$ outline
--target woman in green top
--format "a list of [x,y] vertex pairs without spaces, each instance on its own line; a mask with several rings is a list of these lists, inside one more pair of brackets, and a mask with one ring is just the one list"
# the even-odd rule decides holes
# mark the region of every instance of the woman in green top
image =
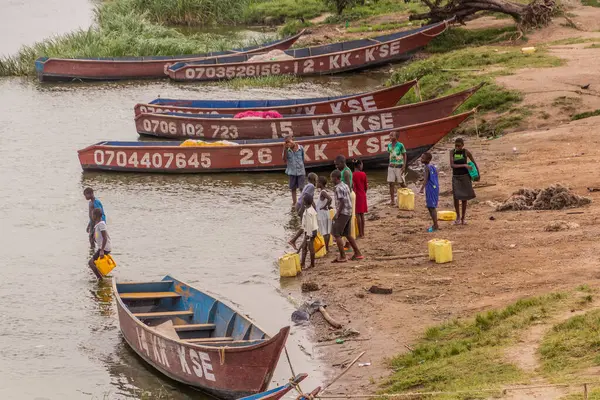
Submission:
[[345,157],[342,155],[338,155],[334,161],[336,167],[341,173],[341,181],[346,184],[349,188],[351,193],[353,189],[352,176],[352,172],[348,166],[347,166]]
[[405,146],[399,141],[399,132],[395,131],[390,134],[391,143],[387,144],[387,151],[389,154],[389,160],[387,177],[387,181],[389,185],[391,202],[390,205],[395,206],[396,204],[395,199],[396,187],[396,183],[400,183],[401,187],[405,187],[405,181],[404,177],[406,169],[407,157]]

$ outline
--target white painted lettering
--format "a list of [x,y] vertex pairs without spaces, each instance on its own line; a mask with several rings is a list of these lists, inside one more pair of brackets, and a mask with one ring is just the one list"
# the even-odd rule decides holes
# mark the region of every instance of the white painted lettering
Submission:
[[263,164],[267,164],[272,162],[272,156],[271,149],[265,148],[263,148],[258,150],[258,159],[259,163]]
[[150,334],[152,347],[153,352],[153,356],[156,361],[160,363],[162,363],[160,354],[158,350],[157,343],[157,337]]
[[342,112],[342,110],[343,102],[339,102],[335,103],[331,103],[332,113],[337,114],[341,114]]
[[362,154],[358,149],[357,147],[360,141],[360,139],[355,139],[357,140],[348,140],[348,157],[352,157],[355,155],[362,155]]
[[366,96],[361,99],[363,107],[363,110],[367,111],[370,110],[377,110],[377,107],[373,96]]
[[389,46],[388,44],[384,44],[379,47],[379,56],[380,58],[384,58],[388,56],[389,52]]
[[314,115],[316,110],[316,106],[312,106],[308,107],[304,107],[305,111],[305,114],[310,115]]
[[393,118],[391,113],[383,113],[380,115],[381,119],[381,129],[390,129],[394,127],[393,122]]
[[141,333],[141,338],[142,346],[147,355],[150,356],[149,350],[146,338],[145,332],[142,328]]
[[323,131],[323,126],[325,122],[325,120],[321,120],[312,120],[313,130],[313,134],[316,136],[320,135],[324,135],[326,134],[324,130]]
[[376,48],[374,47],[373,47],[365,50],[365,62],[368,62],[375,61],[374,52]]
[[396,41],[396,42],[391,43],[390,48],[390,55],[398,55],[400,52],[400,41]]
[[338,59],[339,59],[339,55],[334,55],[336,56],[330,56],[330,69],[339,68]]
[[203,371],[200,362],[198,354],[192,349],[189,350],[190,357],[192,361],[192,366],[193,370],[197,377],[202,378],[203,376]]
[[369,116],[367,120],[368,121],[368,125],[370,129],[375,130],[380,129],[381,124],[380,123],[379,116],[375,115],[371,115],[373,116]]
[[209,355],[207,353],[199,352],[199,355],[201,360],[204,373],[204,375],[207,380],[214,381],[216,380],[214,374],[212,373],[213,369],[210,359]]
[[323,144],[319,145],[320,144],[315,144],[314,146],[315,160],[327,160],[327,157],[324,152],[325,148],[326,148],[327,144]]
[[386,135],[380,136],[381,150],[381,152],[387,152],[387,145],[391,143],[390,135],[388,134]]
[[188,374],[192,374],[186,360],[185,353],[185,348],[182,346],[177,346],[177,351],[181,365],[181,367],[182,371]]
[[337,118],[333,120],[329,119],[327,120],[328,124],[328,128],[329,134],[337,134],[341,133],[340,129],[339,128],[340,118]]
[[304,150],[304,160],[307,161],[311,161],[311,159],[309,155],[308,154],[309,150],[311,147],[311,145],[309,144],[305,144],[304,146],[303,144]]
[[358,132],[365,131],[364,126],[363,128],[362,121],[364,120],[364,116],[353,116],[352,119],[353,128],[353,132]]
[[379,142],[378,138],[374,137],[370,137],[372,138],[367,139],[366,143],[367,147],[367,152],[371,154],[374,154],[379,152]]
[[358,99],[352,99],[347,102],[347,103],[351,113],[352,112],[362,111],[361,104]]
[[166,353],[166,346],[165,341],[159,338],[158,341],[159,345],[159,349],[162,361],[162,364],[168,367],[170,367],[170,366]]
[[350,58],[351,53],[341,54],[341,65],[342,67],[346,67],[351,65],[349,58]]

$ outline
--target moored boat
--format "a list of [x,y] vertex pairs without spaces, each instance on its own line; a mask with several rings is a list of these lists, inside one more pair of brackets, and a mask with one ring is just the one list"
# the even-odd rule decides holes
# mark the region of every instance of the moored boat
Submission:
[[206,53],[193,55],[171,56],[124,57],[112,58],[74,58],[70,59],[42,57],[37,59],[35,63],[36,71],[39,80],[43,82],[54,81],[69,81],[92,80],[98,81],[107,80],[152,79],[167,78],[167,68],[175,63],[196,61],[212,57],[225,58],[229,56],[243,54],[252,54],[276,49],[281,50],[287,49],[305,32],[303,31],[296,35],[279,40],[263,44],[239,49]]
[[195,115],[172,113],[150,114],[143,113],[134,118],[138,134],[177,139],[186,138],[203,139],[262,139],[284,137],[290,135],[295,137],[310,136],[319,136],[343,133],[395,128],[424,122],[448,116],[483,85],[478,86],[447,96],[426,101],[379,110],[366,111],[354,113],[298,116],[288,116],[278,119],[237,119],[230,115],[213,114]]
[[[283,139],[241,141],[234,144],[219,146],[181,146],[181,142],[123,142],[107,141],[98,143],[78,151],[80,163],[84,171],[92,170],[167,173],[251,172],[258,171],[284,170],[286,165],[281,156]],[[324,137],[307,137],[295,139],[304,147],[305,165],[308,169],[333,165],[334,158],[341,154],[348,158],[356,158],[368,163],[379,163],[388,159],[387,145],[390,141],[390,133],[393,129],[366,132],[341,134]],[[473,112],[468,112],[449,117],[397,129],[400,133],[400,141],[406,146],[409,162],[415,159],[434,145],[453,129],[462,123]]]
[[113,282],[121,331],[127,343],[143,360],[168,377],[223,399],[236,399],[265,391],[270,382],[289,332],[289,327],[285,327],[272,337],[243,315],[221,301],[167,275],[162,281],[137,283]]
[[235,114],[244,110],[263,111],[276,111],[283,115],[293,115],[338,114],[382,109],[392,107],[417,83],[416,79],[405,83],[373,91],[350,95],[330,97],[294,99],[262,100],[202,100],[156,99],[149,103],[135,105],[134,112],[136,116],[142,113],[168,113],[199,114]]
[[239,400],[277,400],[281,398],[291,391],[292,389],[296,388],[299,383],[307,377],[307,374],[299,374],[286,384],[264,392],[249,396],[238,399]]
[[301,76],[331,74],[377,66],[383,64],[408,59],[410,53],[426,45],[435,37],[445,31],[450,20],[407,31],[403,31],[376,37],[304,48],[292,49],[285,51],[285,55],[276,60],[254,62],[251,55],[242,55],[224,58],[219,57],[191,62],[182,62],[174,64],[168,68],[168,74],[171,79],[178,81],[208,81],[232,79],[238,77],[253,77],[275,75],[292,75]]

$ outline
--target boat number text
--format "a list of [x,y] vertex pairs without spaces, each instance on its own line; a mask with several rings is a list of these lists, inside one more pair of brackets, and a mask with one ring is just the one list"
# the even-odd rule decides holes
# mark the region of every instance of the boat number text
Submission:
[[189,156],[184,153],[151,153],[140,151],[131,151],[129,156],[123,151],[101,150],[94,150],[94,161],[96,165],[105,165],[110,166],[115,164],[120,167],[141,168],[176,168],[180,169],[187,168],[211,168],[211,163],[210,153],[193,153]]
[[237,127],[234,125],[222,125],[216,124],[210,125],[210,132],[205,134],[204,126],[202,124],[181,122],[179,124],[173,121],[168,122],[163,120],[159,121],[160,120],[142,119],[142,127],[144,132],[159,133],[173,135],[192,137],[207,137],[225,139],[235,139],[239,136]]
[[142,113],[178,113],[191,114],[189,115],[196,114],[219,114],[219,111],[196,111],[194,112],[186,110],[176,109],[169,109],[164,106],[152,106],[141,105],[138,110]]

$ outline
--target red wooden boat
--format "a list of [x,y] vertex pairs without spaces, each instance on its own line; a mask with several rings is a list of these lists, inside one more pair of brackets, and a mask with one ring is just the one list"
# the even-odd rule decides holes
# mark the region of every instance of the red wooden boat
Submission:
[[196,61],[212,57],[226,58],[228,56],[244,53],[252,54],[276,49],[283,50],[287,49],[305,32],[303,31],[296,35],[280,40],[240,49],[192,55],[175,56],[133,57],[87,59],[83,58],[65,59],[42,57],[37,59],[35,63],[38,79],[43,82],[52,81],[106,80],[143,79],[151,79],[167,78],[167,68],[175,63]]
[[482,86],[479,86],[447,96],[427,101],[385,109],[355,113],[303,116],[289,116],[279,119],[235,119],[230,116],[206,114],[196,115],[165,113],[159,114],[141,114],[134,119],[138,134],[169,138],[245,139],[262,139],[284,137],[290,135],[297,137],[308,136],[316,136],[400,127],[424,122],[445,117],[453,112],[467,99]]
[[167,69],[170,78],[177,81],[207,81],[231,79],[238,77],[252,77],[274,75],[294,75],[301,76],[330,74],[370,67],[409,58],[409,53],[426,45],[434,38],[447,28],[449,21],[442,22],[412,30],[364,39],[337,43],[313,47],[287,50],[285,54],[292,58],[285,60],[274,60],[257,62],[249,61],[252,55],[243,55],[224,58],[219,57],[192,62],[183,62],[174,64]]
[[[287,167],[281,156],[283,139],[241,141],[234,145],[189,147],[181,146],[181,142],[101,142],[78,151],[81,166],[85,170],[125,171],[163,173],[198,173],[283,170]],[[387,145],[390,141],[389,137],[392,129],[376,131],[333,135],[326,137],[306,137],[297,139],[304,147],[306,168],[313,168],[333,165],[334,158],[340,154],[350,158],[362,159],[366,163],[376,164],[388,159]],[[453,129],[465,120],[473,112],[468,112],[453,116],[397,129],[400,133],[400,140],[406,147],[409,161],[414,160],[434,145]]]
[[195,114],[235,114],[246,110],[263,111],[276,111],[284,115],[292,115],[337,114],[382,109],[392,107],[418,82],[414,80],[402,84],[374,91],[352,95],[306,99],[264,100],[231,100],[227,101],[211,100],[198,100],[158,99],[146,104],[135,104],[134,111],[136,116],[142,113],[172,113]]
[[113,282],[121,331],[128,344],[143,360],[168,377],[223,399],[235,399],[263,392],[268,387],[289,333],[289,327],[282,328],[279,333],[271,337],[241,313],[209,295],[167,275],[161,282],[133,283]]

